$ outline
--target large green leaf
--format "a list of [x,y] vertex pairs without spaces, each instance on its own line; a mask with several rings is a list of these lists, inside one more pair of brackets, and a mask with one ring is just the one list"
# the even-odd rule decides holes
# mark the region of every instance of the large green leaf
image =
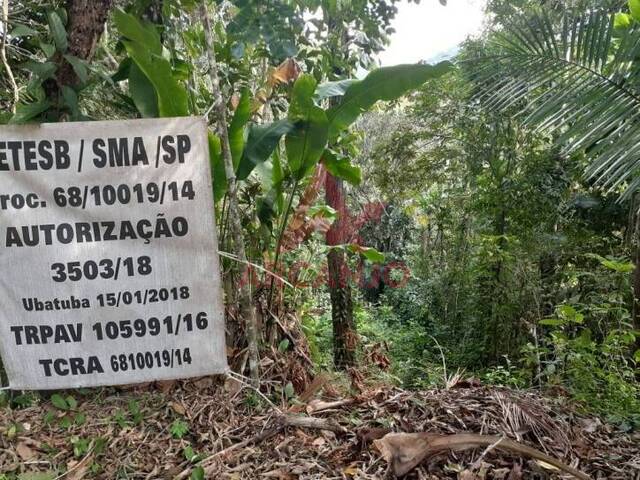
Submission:
[[55,45],[48,43],[40,41],[39,44],[40,48],[48,59],[52,57],[55,53],[56,52]]
[[37,36],[38,32],[25,25],[17,24],[13,30],[11,31],[10,36],[15,38],[19,37],[32,36]]
[[631,262],[627,261],[621,261],[609,258],[602,257],[601,255],[595,254],[586,254],[585,256],[589,258],[593,258],[599,261],[601,265],[608,269],[615,271],[619,273],[630,273],[635,269],[635,265]]
[[282,212],[284,207],[284,193],[283,188],[285,176],[284,170],[283,170],[280,156],[280,152],[278,148],[276,148],[273,153],[272,158],[272,167],[271,186],[270,190],[274,193],[269,192],[267,195],[268,198],[274,198],[273,210],[276,212]]
[[117,9],[114,14],[114,20],[121,35],[132,41],[146,46],[150,53],[158,55],[162,55],[162,46],[161,39],[156,29],[152,24],[146,23],[142,23],[134,16],[127,13],[120,9]]
[[156,118],[159,116],[158,99],[155,89],[152,84],[145,75],[134,62],[129,68],[128,86],[130,95],[138,111],[146,118]]
[[81,119],[81,113],[79,109],[77,93],[70,87],[64,84],[61,89],[62,97],[66,106],[69,110],[71,114],[71,120],[75,121]]
[[614,15],[614,29],[626,29],[630,27],[632,23],[632,18],[630,14],[619,12]]
[[359,81],[355,79],[347,79],[345,80],[336,81],[330,82],[326,82],[318,86],[316,90],[315,95],[316,100],[322,100],[326,98],[343,96],[351,85]]
[[129,73],[131,66],[134,63],[130,57],[125,57],[121,62],[118,67],[117,71],[111,75],[111,80],[114,82],[118,82],[129,79]]
[[57,66],[55,63],[49,61],[41,62],[30,60],[20,65],[20,67],[33,73],[40,81],[53,77],[55,72],[56,72]]
[[38,116],[49,108],[52,104],[47,100],[42,100],[37,102],[28,104],[18,104],[16,108],[16,112],[9,121],[9,124],[21,124],[26,123]]
[[358,244],[353,243],[345,245],[346,250],[350,251],[350,252],[363,255],[366,259],[373,263],[382,263],[385,259],[385,255],[372,247],[364,247]]
[[237,170],[244,148],[245,140],[244,133],[246,124],[249,120],[251,115],[251,94],[248,88],[242,90],[239,102],[234,114],[228,131],[230,148],[234,166]]
[[125,37],[122,41],[128,54],[154,87],[157,95],[159,115],[163,117],[184,116],[189,114],[187,90],[174,78],[169,61],[161,56],[162,50],[157,33],[151,26],[143,24],[134,17],[121,10],[117,10],[114,19],[120,33]]
[[79,58],[68,54],[63,56],[72,67],[78,78],[82,83],[86,83],[88,79],[89,74],[86,62]]
[[358,166],[352,165],[348,159],[343,157],[339,158],[335,153],[327,149],[323,154],[323,163],[329,173],[336,177],[341,178],[354,185],[357,186],[361,183],[362,179],[361,169]]
[[249,130],[249,134],[247,140],[241,160],[236,173],[237,179],[242,180],[246,179],[257,165],[267,160],[271,155],[278,144],[282,136],[286,134],[292,130],[294,126],[289,120],[281,120],[265,125],[252,125]]
[[219,137],[210,132],[208,134],[208,141],[210,161],[211,168],[214,199],[216,202],[223,198],[227,190],[228,186],[226,178],[224,163],[221,152],[221,143]]
[[283,169],[279,150],[275,149],[273,154],[272,161],[272,186],[275,188],[280,188],[281,191],[282,184],[285,177],[284,169]]
[[[266,161],[255,169],[261,178],[262,189],[267,192],[265,195],[256,199],[256,208],[258,217],[263,227],[271,232],[273,228],[273,220],[283,208],[284,204],[283,184],[284,174],[281,164],[279,149],[275,148],[271,157],[271,161]],[[268,168],[260,168],[268,164]]]
[[158,56],[149,55],[144,46],[130,42],[122,41],[128,53],[155,88],[158,99],[158,109],[160,117],[166,117],[185,116],[189,114],[188,100],[188,96],[185,88],[173,77],[170,64],[166,59]]
[[365,112],[378,101],[392,101],[412,90],[417,88],[429,79],[436,78],[450,71],[454,67],[451,62],[445,61],[435,65],[421,64],[410,64],[379,68],[371,72],[361,81],[356,82],[348,87],[339,104],[329,109],[327,113],[329,121],[329,137],[333,138],[353,123],[361,113]]
[[68,45],[67,33],[63,23],[58,13],[54,11],[51,11],[47,14],[50,31],[56,45],[57,50],[62,53],[64,53],[67,51]]
[[326,146],[328,138],[328,121],[325,111],[314,104],[314,95],[317,83],[311,75],[304,74],[299,77],[294,84],[288,116],[289,120],[295,124],[295,128],[286,136],[285,141],[288,163],[292,173],[299,179],[303,178],[306,174],[319,160]]
[[640,0],[629,0],[628,3],[629,8],[632,16],[635,20],[640,22]]

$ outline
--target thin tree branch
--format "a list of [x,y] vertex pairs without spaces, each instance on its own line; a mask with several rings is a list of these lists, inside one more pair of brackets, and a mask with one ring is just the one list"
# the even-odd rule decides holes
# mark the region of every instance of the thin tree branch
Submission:
[[3,26],[2,37],[0,44],[0,59],[7,73],[13,92],[13,103],[11,109],[12,113],[16,113],[16,106],[19,101],[19,89],[6,55],[6,47],[9,28],[8,16],[9,10],[9,0],[3,0],[2,17],[2,22]]
[[222,96],[212,34],[212,27],[205,1],[200,4],[200,10],[205,36],[210,77],[214,99],[214,109],[216,113],[218,130],[220,138],[228,188],[229,210],[228,216],[237,260],[240,266],[239,271],[241,285],[239,289],[239,302],[243,318],[246,323],[246,331],[249,353],[249,365],[250,375],[255,388],[259,385],[259,366],[258,329],[254,305],[252,299],[249,277],[248,265],[240,216],[236,177],[231,153],[228,133],[226,105]]

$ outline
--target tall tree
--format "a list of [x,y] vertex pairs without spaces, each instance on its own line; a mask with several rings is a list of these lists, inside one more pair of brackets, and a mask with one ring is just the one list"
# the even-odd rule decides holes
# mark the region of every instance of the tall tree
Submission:
[[[344,368],[354,365],[356,360],[357,332],[353,314],[352,296],[349,271],[344,252],[338,248],[330,250],[327,256],[328,272],[328,285],[331,301],[334,344],[334,363],[337,368]],[[349,217],[346,201],[346,193],[343,180],[330,174],[326,174],[325,187],[326,203],[337,212],[337,218],[326,234],[326,241],[328,246],[338,246],[347,242],[346,233],[348,227]]]
[[[356,350],[358,343],[357,331],[353,315],[353,305],[350,278],[344,252],[339,249],[330,249],[327,255],[328,286],[331,302],[333,336],[334,364],[336,368],[343,369],[354,365],[356,358]],[[349,215],[346,200],[346,192],[343,180],[328,172],[325,178],[325,198],[327,205],[335,210],[337,214],[337,218],[327,233],[326,238],[327,245],[331,247],[344,244],[347,240],[345,235]],[[345,27],[329,9],[325,9],[328,29],[334,33],[334,42],[331,46],[332,57],[337,62],[333,66],[332,76],[336,78],[342,78],[345,73],[343,65],[348,54],[347,32]],[[335,99],[330,99],[330,104],[336,104]]]
[[[339,5],[332,2],[323,2],[323,15],[329,37],[327,42],[330,62],[328,76],[330,80],[342,79],[354,73],[357,67],[371,67],[371,56],[383,48],[386,38],[386,34],[391,32],[389,25],[396,12],[394,5],[395,0],[366,0],[361,2],[361,11],[350,8],[340,9]],[[353,303],[349,271],[344,252],[334,248],[327,255],[328,279],[332,310],[334,361],[335,366],[341,369],[354,365],[358,339],[353,313]],[[327,246],[343,245],[347,239],[345,234],[348,220],[345,186],[343,180],[328,172],[325,182],[325,202],[337,212],[338,217],[326,235]],[[360,35],[364,35],[369,41],[365,44],[359,44],[355,39]],[[358,64],[358,57],[366,59],[363,64]],[[353,45],[357,47],[354,52]]]

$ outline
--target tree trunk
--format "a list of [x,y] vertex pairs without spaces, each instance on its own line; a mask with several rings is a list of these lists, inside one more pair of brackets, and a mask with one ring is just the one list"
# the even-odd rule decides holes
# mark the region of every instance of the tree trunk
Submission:
[[[67,0],[66,7],[68,21],[66,26],[68,45],[67,54],[87,61],[91,59],[105,27],[105,23],[110,9],[114,0]],[[61,53],[57,53],[54,58],[58,66],[55,78],[48,79],[42,84],[46,94],[53,105],[59,105],[62,87],[66,86],[73,87],[78,86],[79,80],[72,66]],[[64,113],[58,108],[55,116],[59,122],[64,120]]]
[[[83,60],[89,60],[93,55],[96,47],[103,32],[108,13],[114,0],[68,0],[67,4],[68,24],[67,22],[68,53]],[[60,56],[59,65],[56,77],[57,90],[66,85],[75,86],[78,82],[78,78],[72,66]]]
[[538,263],[540,276],[541,302],[541,318],[545,318],[550,316],[553,314],[555,302],[555,293],[557,289],[553,282],[553,277],[557,267],[558,259],[556,255],[553,251],[545,251],[540,255]]
[[490,333],[486,339],[487,341],[486,353],[491,355],[486,359],[490,362],[496,362],[500,357],[500,351],[499,346],[510,341],[505,342],[509,337],[505,335],[500,335],[500,330],[506,327],[500,324],[503,319],[499,312],[498,305],[502,297],[503,255],[506,244],[504,236],[506,232],[506,214],[503,200],[501,200],[501,206],[496,218],[494,226],[494,234],[499,237],[497,243],[497,247],[499,251],[497,261],[492,265],[493,279],[491,287],[491,324],[489,330]]
[[[634,259],[635,266],[633,280],[633,293],[634,297],[633,316],[633,320],[632,324],[635,331],[640,333],[640,248],[638,244],[640,240],[637,236],[636,241]],[[636,335],[635,349],[640,350],[640,335]]]
[[[337,250],[331,250],[327,256],[328,279],[332,308],[334,363],[336,368],[343,369],[355,365],[355,356],[358,340],[354,321],[349,269],[345,259],[344,252]],[[344,244],[347,240],[346,236],[348,215],[343,181],[327,172],[325,183],[326,204],[336,211],[338,216],[326,235],[327,246]],[[323,8],[328,31],[334,32],[339,40],[331,49],[332,57],[339,60],[332,66],[334,78],[330,80],[339,79],[345,74],[343,61],[348,57],[349,34],[339,18],[335,18]],[[328,101],[330,106],[335,105],[338,101],[334,97]]]
[[211,80],[217,118],[218,133],[220,137],[226,177],[228,184],[229,216],[230,226],[236,256],[238,262],[239,284],[238,297],[241,314],[246,326],[246,333],[249,352],[249,367],[251,379],[255,387],[259,385],[259,367],[258,328],[255,310],[252,299],[250,278],[242,229],[237,191],[238,188],[230,148],[227,125],[227,117],[226,106],[220,89],[218,69],[211,30],[212,29],[208,12],[204,2],[200,6],[207,48],[207,53]]
[[[357,342],[356,326],[354,321],[349,270],[345,260],[344,252],[338,249],[329,251],[328,258],[328,279],[332,309],[333,341],[335,368],[344,369],[355,364],[355,357]],[[328,173],[325,182],[326,201],[328,205],[336,210],[338,216],[326,235],[326,242],[328,246],[344,244],[346,240],[345,235],[348,220],[344,186],[343,181]]]
[[[633,274],[633,295],[632,318],[632,325],[636,331],[640,331],[640,216],[638,210],[639,203],[636,196],[632,202],[631,208],[633,209],[632,217],[633,219],[632,243],[633,253],[633,262],[635,266]],[[636,339],[636,349],[640,349],[640,335]]]

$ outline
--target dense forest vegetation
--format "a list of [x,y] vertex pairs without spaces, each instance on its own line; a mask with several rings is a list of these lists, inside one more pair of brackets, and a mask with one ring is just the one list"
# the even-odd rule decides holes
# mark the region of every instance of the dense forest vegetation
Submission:
[[[193,0],[71,0],[67,1],[5,0],[1,33],[0,124],[80,121],[198,115],[207,117],[217,227],[225,297],[228,361],[245,394],[243,406],[295,405],[318,377],[329,374],[335,388],[363,392],[380,385],[393,385],[409,391],[450,390],[462,383],[536,392],[548,398],[561,398],[580,414],[595,415],[623,433],[640,429],[640,197],[638,112],[640,108],[640,0],[488,0],[483,34],[465,41],[451,60],[380,68],[375,61],[393,33],[392,21],[400,5],[396,0],[243,0],[202,2]],[[54,399],[58,417],[72,423],[77,393],[39,397],[36,393],[3,392],[2,404],[15,411]],[[142,417],[134,401],[115,422],[134,426]],[[181,440],[190,428],[179,419],[170,424],[171,437]],[[78,437],[72,443],[76,461],[90,455]],[[204,478],[205,470],[194,468],[191,478]],[[634,478],[628,473],[593,478]],[[0,472],[0,479],[29,478]],[[201,462],[192,449],[187,461]],[[100,466],[85,473],[100,475]]]

